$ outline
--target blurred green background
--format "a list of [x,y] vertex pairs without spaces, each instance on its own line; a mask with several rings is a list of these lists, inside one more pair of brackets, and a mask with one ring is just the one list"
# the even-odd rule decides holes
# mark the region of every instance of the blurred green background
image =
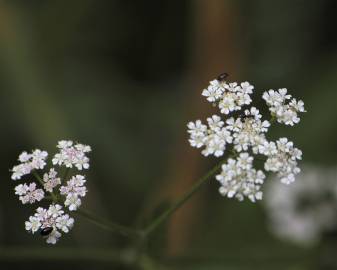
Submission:
[[[24,222],[32,212],[32,207],[23,207],[14,194],[15,183],[10,180],[9,169],[15,165],[20,152],[38,147],[53,154],[58,139],[72,139],[92,146],[91,169],[88,174],[89,193],[85,199],[83,207],[123,224],[133,226],[144,224],[166,204],[180,196],[195,180],[209,169],[217,160],[202,157],[199,151],[190,147],[187,141],[186,122],[209,115],[212,109],[200,94],[209,81],[222,72],[230,73],[230,80],[248,81],[254,85],[257,100],[266,89],[287,87],[295,97],[303,99],[308,112],[302,118],[301,123],[293,128],[278,126],[271,131],[274,137],[287,136],[303,151],[305,163],[328,166],[336,165],[337,147],[337,41],[336,26],[337,0],[237,1],[203,0],[191,1],[143,1],[43,0],[21,1],[0,1],[0,86],[1,154],[0,173],[1,177],[0,220],[0,268],[55,269],[139,269],[125,263],[132,254],[129,240],[101,230],[79,216],[72,232],[62,238],[56,246],[48,246],[40,239],[24,231]],[[290,269],[337,269],[337,241],[331,237],[324,238],[317,246],[303,248],[277,238],[270,233],[262,205],[225,199],[218,194],[218,182],[212,181],[157,232],[148,244],[151,259],[144,259],[142,269]]]

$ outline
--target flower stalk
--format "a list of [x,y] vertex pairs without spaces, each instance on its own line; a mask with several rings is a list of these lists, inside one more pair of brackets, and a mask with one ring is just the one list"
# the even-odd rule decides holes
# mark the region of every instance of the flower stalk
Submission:
[[146,236],[147,236],[153,232],[158,227],[164,222],[177,210],[187,202],[207,181],[208,180],[216,174],[221,167],[223,163],[224,162],[220,162],[207,173],[196,182],[186,194],[177,201],[170,207],[150,223],[144,230],[145,237]]
[[142,231],[138,230],[112,222],[96,215],[86,210],[80,209],[76,212],[76,213],[84,217],[92,223],[101,228],[112,232],[118,233],[127,237],[134,238],[141,238],[144,236],[143,235]]

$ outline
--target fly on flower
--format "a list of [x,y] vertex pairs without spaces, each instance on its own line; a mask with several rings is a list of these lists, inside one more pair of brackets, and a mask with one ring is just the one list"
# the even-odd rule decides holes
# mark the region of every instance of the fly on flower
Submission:
[[224,80],[230,75],[226,73],[223,73],[221,74],[217,77],[217,80],[220,82],[226,81]]
[[[38,207],[34,215],[30,216],[28,221],[24,222],[26,230],[32,233],[39,232],[39,234],[45,238],[47,243],[55,244],[63,233],[68,233],[73,226],[75,220],[65,212],[77,211],[80,206],[87,192],[85,176],[79,173],[89,168],[89,157],[86,155],[91,151],[91,147],[68,140],[62,140],[57,143],[58,152],[52,157],[52,164],[55,166],[46,170],[48,153],[39,149],[35,150],[30,153],[24,152],[18,158],[20,163],[12,168],[12,180],[20,180],[27,175],[30,175],[26,183],[20,184],[15,187],[15,194],[19,196],[19,200],[24,204],[33,204],[45,200],[52,201],[48,208]],[[66,170],[73,170],[69,173],[62,173],[62,177],[59,175]]]
[[[286,138],[280,138],[274,142],[269,140],[267,136],[272,121],[263,118],[259,110],[255,107],[248,107],[252,102],[252,97],[254,86],[247,82],[238,83],[234,82],[229,83],[224,80],[228,77],[227,72],[219,75],[216,79],[211,81],[208,87],[202,91],[202,95],[210,102],[219,109],[221,115],[214,115],[207,119],[207,125],[200,120],[188,123],[189,141],[192,147],[203,148],[201,152],[204,156],[214,155],[216,157],[221,157],[231,153],[226,162],[222,166],[222,172],[215,177],[221,185],[219,189],[221,194],[230,198],[236,198],[241,201],[246,197],[251,201],[261,200],[263,195],[261,188],[265,177],[265,172],[254,168],[254,155],[259,155],[265,157],[263,170],[276,173],[282,184],[289,184],[295,181],[295,177],[300,171],[297,161],[302,159],[302,152],[297,148]],[[262,97],[266,102],[271,113],[272,119],[276,118],[277,122],[292,126],[300,122],[299,113],[305,112],[303,100],[297,100],[287,93],[287,89],[283,88],[277,91],[271,90],[264,92]]]

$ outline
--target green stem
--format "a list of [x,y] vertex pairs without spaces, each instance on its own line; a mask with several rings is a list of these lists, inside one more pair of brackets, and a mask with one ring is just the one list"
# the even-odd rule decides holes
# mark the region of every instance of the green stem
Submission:
[[71,168],[66,168],[66,170],[65,170],[63,175],[61,179],[61,181],[62,181],[66,182],[71,170]]
[[[43,187],[45,183],[44,182],[38,173],[35,170],[32,172],[35,177],[42,186]],[[52,192],[50,192],[50,194],[54,203],[58,202],[57,201],[57,196]]]
[[149,235],[151,233],[167,219],[178,209],[195,194],[206,181],[210,178],[214,176],[221,167],[223,163],[223,161],[222,161],[213,168],[206,174],[197,181],[188,192],[169,208],[154,220],[145,228],[144,232],[145,236]]
[[81,209],[80,209],[75,213],[84,217],[97,226],[109,231],[116,232],[122,235],[132,238],[141,238],[144,236],[143,235],[142,231],[137,230],[118,224],[105,219],[97,216],[85,210]]

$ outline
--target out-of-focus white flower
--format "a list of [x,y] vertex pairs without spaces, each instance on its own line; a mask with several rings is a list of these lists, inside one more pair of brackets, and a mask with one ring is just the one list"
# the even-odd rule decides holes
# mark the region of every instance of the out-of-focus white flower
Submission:
[[221,184],[219,191],[222,195],[232,199],[234,197],[241,201],[247,196],[252,202],[262,199],[262,191],[260,190],[261,186],[264,182],[265,177],[264,173],[260,170],[256,171],[253,167],[253,158],[247,153],[241,153],[239,157],[235,160],[230,158],[228,159],[227,163],[222,165],[222,170],[221,174],[217,175],[216,178]]
[[278,122],[293,126],[295,124],[299,123],[300,119],[298,116],[298,112],[305,112],[304,106],[304,102],[301,100],[297,101],[297,100],[287,93],[287,89],[284,88],[277,91],[271,90],[267,91],[269,92],[264,92],[263,96],[273,116],[275,116]]
[[304,245],[311,245],[317,243],[323,234],[337,227],[337,172],[336,168],[304,167],[302,173],[298,178],[291,186],[282,185],[279,181],[269,181],[265,191],[265,205],[271,231],[280,238],[284,239]]
[[36,202],[37,201],[41,201],[44,197],[44,191],[41,189],[37,189],[36,187],[36,183],[33,182],[28,185],[26,184],[21,184],[15,187],[15,194],[18,195],[19,195],[19,200],[24,204],[28,203],[32,204]]

